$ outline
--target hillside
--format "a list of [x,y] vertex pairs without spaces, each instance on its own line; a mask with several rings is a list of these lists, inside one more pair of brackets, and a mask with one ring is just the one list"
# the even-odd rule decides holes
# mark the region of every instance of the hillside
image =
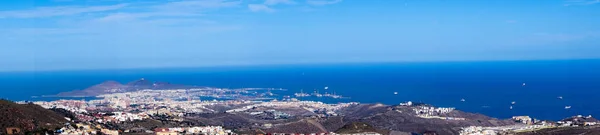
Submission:
[[435,132],[439,134],[458,134],[459,127],[472,126],[497,126],[514,124],[514,122],[507,120],[500,120],[479,114],[468,113],[456,110],[446,115],[448,116],[464,118],[467,120],[455,120],[433,119],[428,119],[417,117],[413,112],[412,107],[398,106],[389,106],[377,104],[361,104],[363,105],[352,106],[347,108],[342,111],[345,116],[344,119],[345,122],[362,122],[372,126],[378,129],[383,129],[396,131],[422,133],[429,132]]
[[367,133],[376,133],[385,134],[389,134],[389,131],[380,130],[375,128],[368,124],[363,122],[353,122],[351,123],[346,125],[336,131],[335,132],[335,133],[344,134],[350,134]]
[[68,92],[63,92],[56,95],[60,96],[64,96],[69,97],[74,96],[72,97],[83,96],[95,96],[103,94],[112,93],[122,92],[126,92],[126,90],[127,86],[115,81],[107,81],[90,87],[83,90],[76,90]]
[[39,131],[43,129],[54,129],[63,125],[67,121],[61,116],[52,111],[43,108],[37,105],[31,104],[17,104],[11,101],[4,100],[0,100],[0,134],[4,134],[6,127],[15,127],[20,128],[23,132],[28,131]]
[[600,134],[600,127],[598,126],[594,126],[592,127],[579,127],[559,128],[554,128],[538,130],[537,131],[525,132],[518,133],[515,135],[551,135],[549,134],[556,135],[581,135],[596,135]]
[[138,80],[137,80],[124,84],[114,81],[106,81],[92,86],[82,90],[77,90],[66,92],[59,93],[57,96],[66,97],[83,97],[96,96],[105,94],[136,91],[140,90],[149,89],[159,90],[160,89],[168,89],[189,88],[193,88],[196,86],[190,86],[175,84],[171,84],[167,82],[153,82],[143,78]]
[[[197,121],[209,125],[220,125],[232,129],[238,129],[238,131],[259,129],[267,133],[309,133],[332,132],[348,133],[363,132],[376,132],[384,134],[391,134],[391,132],[418,133],[434,132],[440,134],[458,134],[460,127],[471,126],[497,126],[515,124],[510,120],[501,120],[489,117],[479,114],[468,113],[456,110],[443,116],[465,118],[465,120],[428,119],[419,117],[414,114],[413,107],[399,106],[393,106],[378,104],[361,104],[348,107],[339,111],[340,116],[324,118],[315,118],[297,117],[284,120],[267,120],[241,113],[235,113],[233,114],[227,113],[189,115],[185,118],[191,121]],[[290,110],[290,108],[269,108],[280,111]],[[265,128],[263,124],[271,124],[272,128]]]

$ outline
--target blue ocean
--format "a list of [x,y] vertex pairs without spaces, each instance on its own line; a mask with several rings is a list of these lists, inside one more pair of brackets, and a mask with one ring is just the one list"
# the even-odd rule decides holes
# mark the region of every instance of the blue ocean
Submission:
[[[455,107],[460,110],[484,114],[489,116],[501,118],[509,118],[516,115],[527,115],[540,119],[556,120],[575,115],[587,115],[600,116],[600,60],[548,60],[546,61],[505,61],[483,62],[423,62],[389,63],[333,64],[258,66],[187,68],[110,70],[68,71],[12,72],[0,73],[0,98],[12,100],[53,100],[58,98],[32,97],[33,96],[52,95],[60,92],[81,89],[109,80],[114,80],[124,83],[142,78],[179,84],[228,88],[259,87],[280,88],[289,89],[285,91],[272,91],[279,95],[290,95],[303,89],[308,93],[320,88],[322,92],[335,92],[350,99],[310,98],[304,100],[319,100],[330,103],[349,102],[396,104],[407,101],[422,102],[443,107]],[[513,110],[508,109],[514,100]],[[565,110],[565,106],[573,107]],[[322,90],[327,85],[328,90]],[[560,96],[564,99],[556,98]]]

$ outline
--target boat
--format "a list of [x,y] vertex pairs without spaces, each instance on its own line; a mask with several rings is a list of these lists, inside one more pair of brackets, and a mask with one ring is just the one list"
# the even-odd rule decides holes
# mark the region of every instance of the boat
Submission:
[[513,105],[517,103],[514,101],[511,102],[512,106]]
[[397,95],[398,93],[399,92],[394,92],[394,95]]
[[323,94],[321,94],[316,90],[315,90],[312,95],[316,96],[317,97],[323,97]]
[[562,96],[560,96],[556,98],[560,99],[564,99],[563,98]]
[[565,109],[570,109],[572,107],[570,106],[565,106]]
[[522,83],[522,86],[526,86],[526,83]]
[[327,86],[323,88],[326,90],[329,88]]
[[459,101],[464,102],[466,101],[466,100],[464,98]]
[[511,111],[513,108],[513,106],[510,106]]
[[304,93],[303,93],[295,93],[294,95],[297,97],[307,97],[311,95]]
[[295,93],[293,94],[297,97],[306,97],[310,96],[310,94],[304,93],[303,92],[302,88],[300,93]]

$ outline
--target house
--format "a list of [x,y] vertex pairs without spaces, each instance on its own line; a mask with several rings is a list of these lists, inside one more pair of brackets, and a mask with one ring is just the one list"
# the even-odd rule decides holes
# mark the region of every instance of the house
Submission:
[[584,126],[592,126],[597,125],[597,122],[584,122]]
[[511,118],[517,122],[520,122],[526,124],[532,124],[534,122],[532,118],[528,116],[513,116],[513,118]]
[[178,135],[177,132],[173,131],[170,131],[169,128],[156,128],[155,131],[156,135]]
[[105,134],[112,135],[119,135],[119,134],[118,130],[113,130],[105,129],[101,129],[101,132]]
[[263,124],[263,127],[266,128],[271,128],[272,126],[272,124],[268,123]]
[[7,128],[6,129],[6,133],[9,135],[21,134],[21,129],[16,127],[9,127]]

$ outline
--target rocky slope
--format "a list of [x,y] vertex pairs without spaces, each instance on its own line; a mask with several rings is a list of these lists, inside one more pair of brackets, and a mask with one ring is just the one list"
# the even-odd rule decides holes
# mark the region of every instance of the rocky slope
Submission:
[[4,100],[0,100],[0,134],[4,134],[6,127],[15,127],[20,128],[23,132],[27,132],[40,131],[45,129],[48,130],[52,130],[58,127],[62,127],[65,122],[67,122],[65,118],[59,115],[52,111],[43,108],[37,105],[31,104],[17,104],[11,101]]
[[413,107],[399,106],[390,106],[378,104],[361,104],[363,105],[352,106],[343,110],[344,118],[345,122],[363,122],[376,128],[394,131],[422,133],[429,132],[435,132],[439,134],[458,134],[460,127],[471,126],[498,126],[514,124],[514,122],[510,120],[500,120],[479,114],[468,113],[456,110],[444,115],[448,117],[452,117],[465,118],[465,120],[450,120],[431,118],[428,119],[419,117],[414,114]]
[[[460,127],[471,126],[497,126],[515,124],[510,120],[501,120],[489,117],[479,114],[468,113],[460,111],[453,111],[444,116],[465,118],[465,120],[428,119],[419,117],[414,114],[413,107],[399,106],[391,106],[379,104],[361,104],[348,107],[339,111],[340,116],[324,118],[295,117],[285,120],[267,120],[254,117],[244,113],[236,113],[232,114],[228,113],[204,114],[186,116],[189,121],[197,121],[204,124],[211,125],[220,125],[232,129],[237,129],[240,131],[254,131],[259,130],[266,133],[302,133],[341,132],[376,132],[386,134],[394,132],[413,133],[430,133],[434,132],[438,134],[458,134]],[[268,124],[273,125],[269,128],[265,128],[263,124]],[[276,107],[272,109],[278,110]]]
[[124,84],[114,81],[107,81],[87,88],[83,90],[77,90],[66,92],[59,93],[57,96],[66,97],[83,97],[98,96],[98,95],[114,93],[129,92],[147,89],[153,89],[157,90],[162,89],[171,89],[188,88],[192,88],[195,86],[188,86],[184,85],[172,84],[165,82],[153,82],[142,78],[142,79],[137,80]]
[[600,135],[600,126],[595,126],[593,127],[580,127],[560,128],[556,128],[537,130],[538,131],[524,132],[518,133],[515,135]]
[[368,133],[376,133],[385,134],[389,134],[389,131],[378,129],[377,129],[366,123],[362,122],[352,122],[335,131],[335,133],[344,134],[349,134]]
[[103,94],[111,93],[126,92],[127,90],[127,86],[115,81],[108,81],[89,87],[83,90],[76,90],[68,92],[63,92],[56,95],[60,96],[64,96],[68,97],[71,96],[75,97],[80,96],[95,96]]

